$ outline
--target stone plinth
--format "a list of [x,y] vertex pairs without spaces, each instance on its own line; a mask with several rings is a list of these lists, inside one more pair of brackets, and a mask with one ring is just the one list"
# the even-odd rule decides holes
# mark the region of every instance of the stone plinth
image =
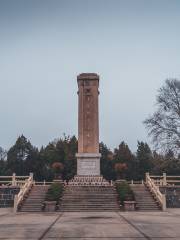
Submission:
[[101,154],[95,153],[78,153],[77,155],[76,153],[77,161],[77,175],[96,175],[96,176],[100,175],[100,160]]

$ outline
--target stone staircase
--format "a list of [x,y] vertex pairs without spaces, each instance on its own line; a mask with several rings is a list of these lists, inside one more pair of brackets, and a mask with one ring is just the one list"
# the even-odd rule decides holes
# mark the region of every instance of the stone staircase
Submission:
[[74,212],[83,211],[119,211],[119,207],[117,198],[117,194],[115,189],[114,186],[75,186],[67,185],[62,199],[60,210],[65,212],[68,211],[76,211]]
[[135,197],[135,199],[137,203],[137,210],[142,211],[157,211],[161,210],[158,204],[155,200],[150,192],[146,186],[142,184],[143,185],[139,184],[135,185],[131,185],[131,189],[133,190]]
[[45,197],[45,195],[49,187],[50,186],[38,185],[34,185],[31,190],[29,194],[23,203],[20,209],[19,208],[19,212],[41,212],[42,210],[42,205],[44,201]]

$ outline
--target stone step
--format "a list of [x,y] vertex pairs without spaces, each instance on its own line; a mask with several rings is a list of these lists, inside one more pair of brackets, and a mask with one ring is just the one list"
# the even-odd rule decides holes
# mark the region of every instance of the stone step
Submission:
[[82,211],[118,211],[119,207],[117,199],[117,194],[114,187],[112,186],[67,186],[65,190],[64,194],[60,208],[61,208],[61,211],[77,211],[75,212]]
[[37,197],[34,197],[30,196],[26,199],[33,200],[37,200],[42,199],[42,196],[44,197],[45,195],[44,193],[43,195]]
[[71,199],[65,200],[67,199],[62,199],[63,202],[87,202],[85,201],[92,202],[108,202],[108,203],[112,202],[116,202],[119,200],[117,199],[112,199],[107,201],[107,198],[106,200],[102,199],[91,199],[85,198],[83,199]]
[[105,209],[110,209],[114,208],[112,209],[117,208],[119,209],[119,207],[115,206],[105,206],[101,205],[103,206],[99,206],[93,205],[95,206],[88,206],[84,205],[82,206],[60,206],[61,209],[68,209],[66,208],[70,209],[74,209],[72,208],[77,209],[83,208],[84,210],[84,208],[89,209],[93,208],[96,209],[102,208]]
[[152,207],[154,208],[150,207],[142,207],[138,209],[143,210],[161,210],[157,207]]
[[45,191],[41,192],[34,193],[32,191],[31,194],[33,196],[38,196],[42,194],[45,194],[47,192]]
[[64,194],[63,199],[68,199],[72,198],[76,199],[80,198],[84,198],[99,199],[115,199],[118,197],[116,196],[106,196],[108,197],[102,196],[98,196],[84,195],[65,195]]
[[38,207],[42,206],[42,202],[41,204],[27,204],[23,207]]
[[[74,199],[70,199],[65,201],[67,203],[71,203],[71,202],[75,203],[82,202],[97,203],[107,203],[107,201],[103,200],[105,201],[97,199],[89,200],[91,199],[77,199],[79,200]],[[109,205],[109,202],[115,202],[119,201],[116,199],[111,200],[113,201],[108,201],[108,203]],[[64,201],[63,198],[62,201]]]
[[119,211],[119,208],[77,208],[79,209],[73,208],[67,208],[65,209],[60,209],[60,211],[65,212],[77,212],[84,211],[91,212],[106,211]]
[[44,187],[45,186],[33,186],[33,187],[29,194],[23,203],[23,204],[20,210],[18,211],[23,212],[38,212],[42,211],[42,206],[45,196],[46,193],[48,189],[48,186]]
[[70,193],[64,192],[64,195],[67,196],[72,196],[70,195],[77,196],[81,195],[84,196],[82,195],[87,196],[94,196],[92,197],[97,196],[102,196],[106,197],[111,196],[117,196],[117,194],[115,193],[97,193],[99,194],[91,192],[90,193],[86,192],[80,192]]
[[101,193],[112,193],[116,190],[106,190],[100,191],[102,190],[95,191],[92,189],[93,190],[86,189],[88,190],[82,190],[76,189],[78,190],[65,190],[65,192],[73,193],[76,192],[74,193],[79,192],[88,192],[88,191],[96,193],[96,194]]
[[38,209],[34,210],[34,209],[31,210],[27,209],[29,210],[24,209],[19,211],[20,212],[42,212],[42,209],[36,210]]
[[27,210],[34,210],[34,211],[38,210],[42,210],[42,207],[36,208],[34,207],[32,208],[25,207],[21,209],[22,211]]
[[158,204],[151,194],[149,190],[147,189],[145,185],[137,186],[130,185],[134,193],[136,202],[137,203],[137,207],[139,211],[160,211],[159,205]]
[[63,210],[67,209],[71,210],[69,209],[90,209],[88,210],[93,209],[120,209],[117,207],[108,207],[104,206],[98,207],[93,206],[91,207],[87,206],[89,207],[83,206],[76,207],[70,206],[66,207],[61,207],[63,208],[59,207]]
[[153,199],[147,199],[149,200],[145,199],[137,199],[136,197],[136,201],[146,203],[157,202]]
[[101,203],[103,204],[97,204],[95,203],[93,204],[88,203],[82,204],[81,203],[77,204],[79,203],[75,204],[70,203],[68,204],[61,204],[62,208],[64,206],[73,206],[71,207],[77,206],[75,207],[82,206],[88,206],[86,207],[91,206],[103,206],[112,207],[113,206],[114,207],[115,206],[116,208],[117,204],[107,204]]
[[[26,203],[30,203],[41,202],[45,200],[43,199],[42,201],[42,198],[38,199],[28,199],[27,197]],[[37,202],[37,200],[38,200],[38,201]]]
[[143,207],[149,206],[153,206],[151,207],[155,206],[155,207],[159,205],[155,204],[152,203],[152,204],[139,203],[136,204],[139,206],[145,206]]
[[106,195],[104,196],[109,195],[113,195],[117,193],[115,191],[111,192],[101,192],[87,191],[79,191],[71,192],[67,191],[69,192],[65,191],[63,192],[70,195],[73,194],[80,194],[78,193],[82,194],[86,194],[97,195]]
[[159,206],[157,205],[152,205],[154,204],[151,205],[147,204],[149,205],[142,204],[138,204],[137,202],[137,206],[140,207],[145,208],[150,207],[155,208],[153,207],[157,208],[155,207],[159,208]]
[[154,199],[153,196],[149,195],[151,196],[145,196],[142,194],[141,196],[137,196],[135,193],[135,197],[140,200],[143,199],[148,199],[146,200],[150,199]]

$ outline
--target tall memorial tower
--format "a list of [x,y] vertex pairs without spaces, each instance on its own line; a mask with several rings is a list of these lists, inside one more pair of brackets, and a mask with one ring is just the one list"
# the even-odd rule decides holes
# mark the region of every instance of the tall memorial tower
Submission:
[[83,73],[77,76],[78,88],[78,95],[79,101],[78,108],[78,153],[76,154],[77,160],[77,176],[87,176],[91,175],[96,176],[100,176],[100,159],[101,155],[99,152],[99,116],[98,103],[99,89],[98,91],[99,85],[99,76],[94,73]]

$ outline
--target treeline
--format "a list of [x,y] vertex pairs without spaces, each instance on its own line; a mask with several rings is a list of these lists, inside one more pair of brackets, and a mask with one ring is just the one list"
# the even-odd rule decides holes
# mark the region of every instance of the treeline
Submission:
[[[75,155],[78,150],[78,142],[75,136],[70,137],[64,136],[64,137],[49,143],[46,147],[42,147],[39,151],[36,146],[35,148],[23,135],[18,138],[16,142],[7,152],[0,148],[0,175],[12,175],[14,172],[18,175],[29,175],[29,173],[33,171],[35,179],[40,181],[45,180],[52,180],[54,177],[54,172],[52,167],[53,163],[58,162],[63,163],[63,171],[62,175],[63,179],[71,179],[76,173],[76,159]],[[100,144],[100,153],[102,154],[101,161],[101,172],[104,177],[109,180],[115,180],[119,176],[128,179],[140,180],[143,179],[146,172],[150,172],[152,174],[161,174],[164,172],[171,175],[180,175],[180,157],[174,156],[173,152],[171,151],[163,155],[151,150],[147,143],[142,142],[138,142],[136,153],[132,153],[128,146],[125,142],[121,142],[119,146],[112,151],[102,142]]]

